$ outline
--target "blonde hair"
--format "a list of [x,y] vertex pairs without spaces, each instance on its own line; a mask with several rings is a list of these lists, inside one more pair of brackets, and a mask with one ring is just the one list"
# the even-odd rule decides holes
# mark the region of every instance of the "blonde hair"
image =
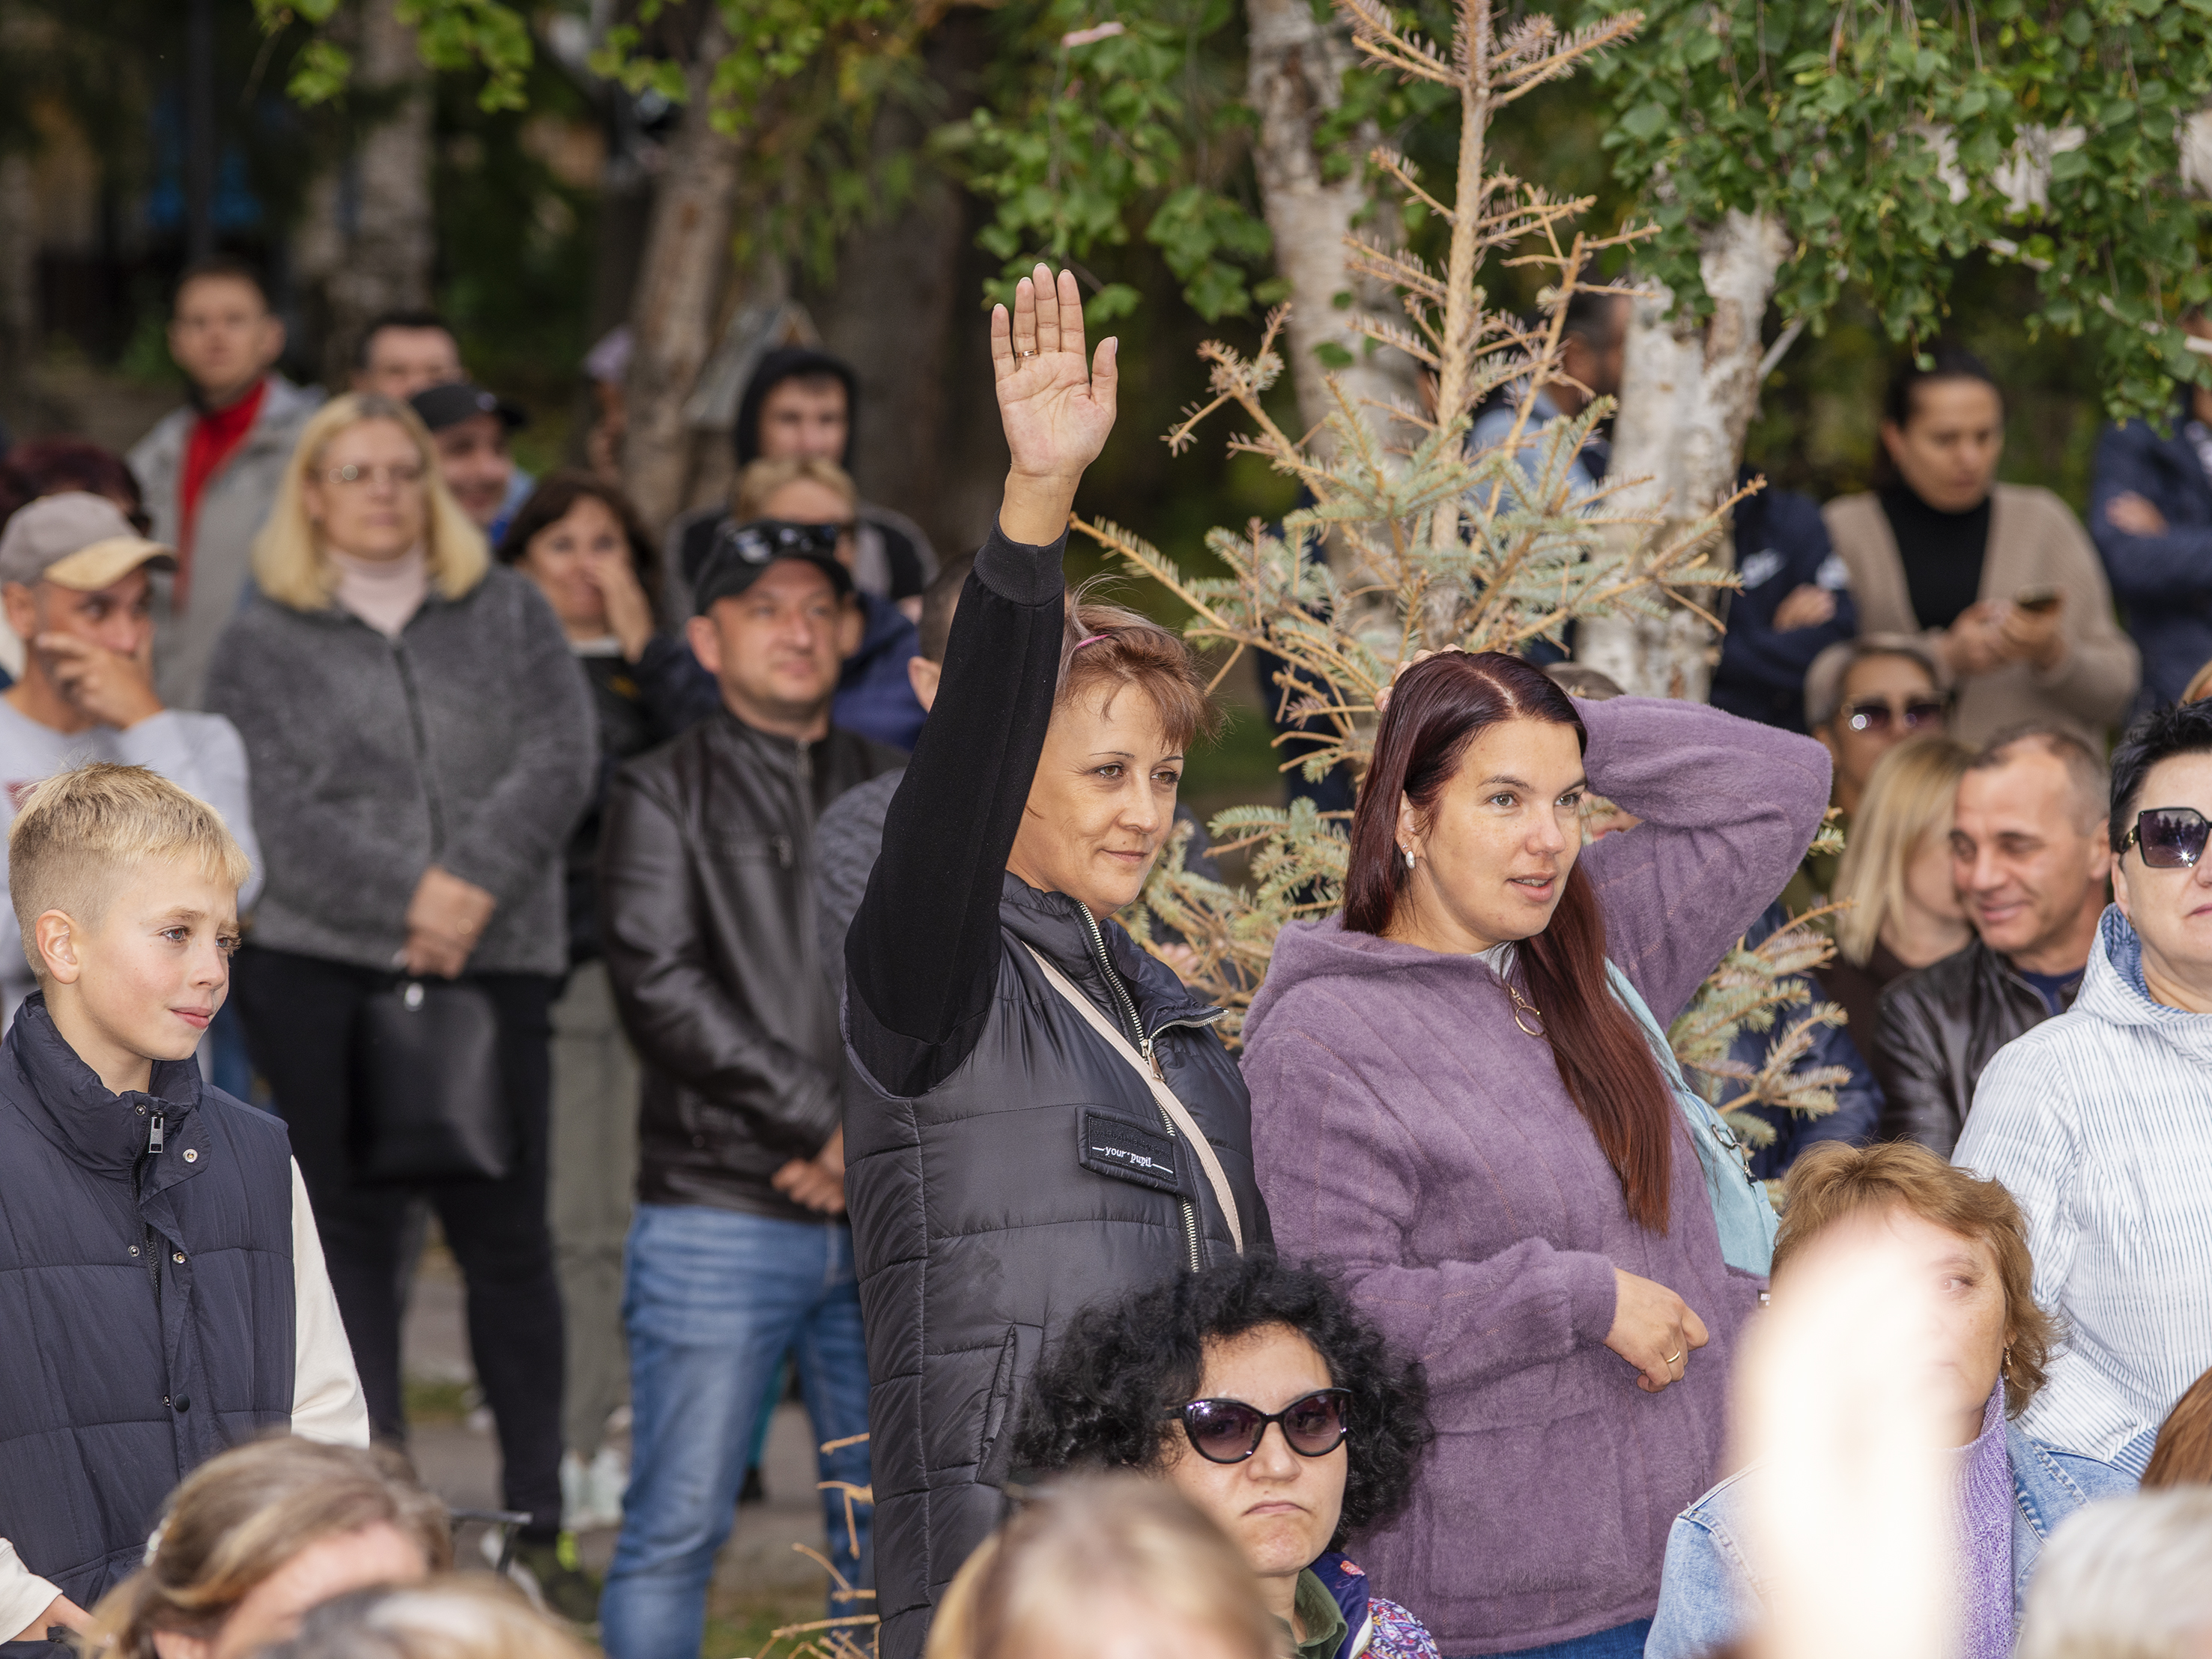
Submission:
[[1080,1655],[1118,1605],[1140,1606],[1168,1628],[1188,1633],[1204,1630],[1219,1638],[1223,1649],[1247,1659],[1275,1659],[1282,1643],[1280,1626],[1261,1601],[1255,1577],[1243,1553],[1170,1484],[1135,1474],[1073,1479],[1040,1496],[1004,1528],[994,1558],[979,1575],[972,1611],[973,1639],[964,1659],[1022,1659],[1030,1654]]
[[981,1585],[997,1561],[1001,1534],[994,1532],[967,1558],[936,1603],[923,1653],[923,1659],[971,1659],[975,1652],[976,1604]]
[[420,417],[405,403],[374,393],[350,393],[327,401],[307,422],[287,464],[270,512],[252,545],[252,574],[260,590],[274,601],[298,611],[319,611],[330,605],[337,579],[306,509],[305,484],[329,445],[341,432],[366,421],[387,421],[400,426],[410,438],[423,467],[428,515],[425,550],[429,577],[447,599],[459,599],[480,583],[491,564],[488,544],[442,483],[434,442]]
[[1197,738],[1212,738],[1222,721],[1190,648],[1179,635],[1141,613],[1093,598],[1099,584],[1094,580],[1070,592],[1065,602],[1060,673],[1054,709],[1080,702],[1102,690],[1109,704],[1123,687],[1134,686],[1145,693],[1157,714],[1163,734],[1176,749],[1185,749]]
[[9,889],[21,930],[24,954],[43,984],[46,975],[34,933],[38,917],[58,909],[84,927],[96,926],[129,873],[153,859],[196,860],[205,873],[240,888],[251,874],[250,862],[214,808],[147,768],[94,761],[47,778],[31,788],[8,834]]
[[281,1436],[234,1448],[203,1464],[179,1486],[149,1545],[144,1564],[97,1605],[85,1651],[104,1659],[155,1659],[155,1632],[172,1632],[211,1638],[246,1596],[314,1543],[380,1524],[391,1525],[419,1546],[431,1571],[449,1567],[453,1553],[445,1506],[410,1479],[391,1455]]
[[859,495],[854,481],[842,466],[825,458],[755,459],[743,469],[733,483],[731,499],[732,520],[741,525],[764,517],[764,504],[776,491],[794,482],[809,480],[837,493],[850,511],[857,511]]
[[587,1659],[587,1650],[560,1624],[536,1609],[508,1583],[483,1572],[445,1576],[418,1585],[373,1588],[335,1598],[309,1613],[297,1637],[264,1651],[268,1659]]
[[1882,755],[1870,774],[1864,795],[1850,826],[1832,898],[1850,904],[1837,920],[1836,934],[1839,953],[1848,963],[1863,967],[1868,962],[1886,919],[1905,905],[1906,870],[1924,837],[1950,817],[1959,784],[1974,755],[1971,750],[1951,738],[1932,736],[1910,739]]
[[2076,1511],[2057,1528],[2039,1559],[2027,1598],[2018,1659],[2188,1659],[2204,1651],[2204,1638],[2212,1629],[2212,1489],[2186,1487],[2107,1498]]

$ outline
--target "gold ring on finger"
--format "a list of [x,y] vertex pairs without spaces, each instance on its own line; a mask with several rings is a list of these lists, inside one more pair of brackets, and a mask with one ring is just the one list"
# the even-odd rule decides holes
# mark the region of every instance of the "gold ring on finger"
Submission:
[[1681,1361],[1684,1352],[1679,1352],[1676,1355],[1666,1357],[1662,1363],[1671,1364]]

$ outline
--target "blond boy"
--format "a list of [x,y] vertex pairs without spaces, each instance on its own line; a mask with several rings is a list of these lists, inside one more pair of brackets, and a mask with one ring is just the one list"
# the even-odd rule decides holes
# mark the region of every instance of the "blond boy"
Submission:
[[192,1054],[226,994],[246,860],[212,807],[146,769],[97,762],[47,778],[27,795],[9,835],[9,894],[40,988],[24,1001],[0,1047],[0,1640],[38,1640],[52,1627],[82,1628],[83,1611],[137,1565],[169,1490],[191,1468],[231,1444],[272,1429],[365,1446],[368,1420],[284,1124],[203,1083]]

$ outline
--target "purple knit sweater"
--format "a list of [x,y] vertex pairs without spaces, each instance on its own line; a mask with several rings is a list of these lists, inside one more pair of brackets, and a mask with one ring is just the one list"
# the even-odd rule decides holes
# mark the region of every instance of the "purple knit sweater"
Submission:
[[[1401,1519],[1360,1546],[1364,1562],[1454,1655],[1498,1653],[1568,1639],[1652,1614],[1669,1522],[1723,1474],[1723,1408],[1735,1340],[1764,1282],[1723,1264],[1696,1152],[1676,1120],[1668,1233],[1655,1236],[1629,1219],[1617,1180],[1561,1081],[1547,1044],[1516,1028],[1504,990],[1482,962],[1346,932],[1335,918],[1285,929],[1244,1030],[1256,1164],[1282,1255],[1340,1267],[1364,1310],[1429,1370],[1437,1439]],[[1787,882],[1822,816],[1830,782],[1826,752],[1814,742],[1687,702],[1623,699],[1578,707],[1590,734],[1585,763],[1592,788],[1645,821],[1582,853],[1602,906],[1609,951],[1662,1022],[1675,1017],[1723,952]],[[1680,1381],[1653,1397],[1636,1388],[1636,1371],[1602,1345],[1615,1311],[1615,1267],[1668,1285],[1698,1311],[1711,1334]]]

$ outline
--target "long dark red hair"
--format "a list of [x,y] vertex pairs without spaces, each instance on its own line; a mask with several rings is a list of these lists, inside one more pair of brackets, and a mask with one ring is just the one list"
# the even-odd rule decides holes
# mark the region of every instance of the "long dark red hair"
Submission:
[[[1516,954],[1525,994],[1538,1010],[1559,1075],[1621,1183],[1630,1217],[1652,1231],[1667,1231],[1674,1104],[1641,1026],[1614,996],[1608,983],[1602,915],[1589,881],[1577,860],[1545,930],[1520,942]],[[1586,749],[1587,732],[1565,693],[1530,664],[1505,654],[1446,653],[1426,659],[1401,676],[1382,719],[1352,820],[1344,913],[1346,928],[1378,935],[1387,933],[1410,876],[1398,849],[1396,832],[1401,796],[1423,814],[1432,812],[1475,738],[1502,720],[1531,719],[1571,726]]]

